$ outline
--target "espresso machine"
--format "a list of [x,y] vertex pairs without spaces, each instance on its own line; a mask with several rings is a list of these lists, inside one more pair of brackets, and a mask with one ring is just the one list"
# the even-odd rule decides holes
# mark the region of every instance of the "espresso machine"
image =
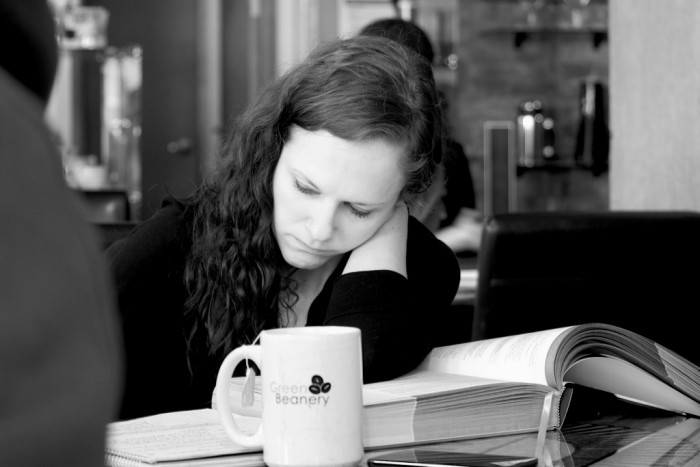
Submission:
[[545,115],[541,100],[531,100],[519,103],[516,125],[517,153],[518,166],[528,168],[548,163],[556,158],[554,146],[554,122],[552,118]]

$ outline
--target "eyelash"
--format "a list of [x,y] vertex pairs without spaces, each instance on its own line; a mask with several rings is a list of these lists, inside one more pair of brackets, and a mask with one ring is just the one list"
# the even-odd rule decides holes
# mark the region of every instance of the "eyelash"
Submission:
[[350,205],[347,205],[351,213],[355,216],[361,219],[363,219],[367,218],[370,214],[370,212],[360,211]]
[[295,181],[294,185],[297,191],[298,191],[303,194],[308,195],[312,195],[317,193],[313,190],[303,186],[298,183],[300,182]]
[[[361,219],[365,219],[372,213],[358,210],[348,203],[345,204],[353,215]],[[318,193],[314,190],[300,185],[298,181],[295,181],[294,185],[296,190],[305,195],[314,195]]]

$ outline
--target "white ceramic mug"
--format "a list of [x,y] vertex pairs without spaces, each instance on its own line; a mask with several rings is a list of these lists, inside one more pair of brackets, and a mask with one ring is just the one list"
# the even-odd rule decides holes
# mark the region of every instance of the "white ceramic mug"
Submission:
[[[216,388],[216,405],[226,431],[235,442],[244,446],[262,448],[264,462],[271,467],[283,466],[326,467],[357,466],[364,454],[362,440],[362,358],[360,329],[352,327],[312,326],[307,327],[266,330],[261,333],[259,346],[241,346],[227,356],[219,369]],[[257,364],[261,372],[262,408],[262,423],[252,436],[241,432],[233,419],[229,397],[230,378],[237,364],[246,358]]]

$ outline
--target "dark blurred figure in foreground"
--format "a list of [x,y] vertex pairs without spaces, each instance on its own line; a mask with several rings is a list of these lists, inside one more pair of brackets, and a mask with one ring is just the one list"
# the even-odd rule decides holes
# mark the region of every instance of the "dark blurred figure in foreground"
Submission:
[[120,390],[120,355],[114,296],[106,265],[100,256],[97,238],[85,221],[77,199],[65,184],[60,158],[43,117],[57,67],[57,48],[52,17],[46,0],[0,0],[0,215],[0,394],[0,465],[28,467],[55,465],[94,467],[104,463],[105,424],[113,419]]
[[[476,252],[480,246],[481,232],[481,217],[477,210],[473,183],[467,157],[461,144],[448,135],[443,156],[442,181],[439,176],[433,185],[416,205],[412,207],[411,213],[433,231],[437,237],[450,247],[456,254]],[[432,64],[434,57],[434,51],[428,35],[417,24],[398,18],[386,18],[376,20],[362,28],[358,35],[366,35],[386,37],[401,43],[417,52]],[[443,105],[447,105],[443,97]]]

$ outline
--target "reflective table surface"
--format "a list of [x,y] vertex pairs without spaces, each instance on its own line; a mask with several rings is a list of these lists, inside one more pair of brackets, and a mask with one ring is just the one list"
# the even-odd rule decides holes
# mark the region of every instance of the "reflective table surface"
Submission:
[[[538,449],[537,433],[531,433],[433,444],[420,446],[432,450],[506,454],[530,457],[539,453],[540,466],[565,467],[595,466],[599,467],[700,466],[700,419],[687,417],[647,408],[637,407],[625,410],[623,414],[610,414],[591,411],[587,413],[569,414],[561,431],[549,431],[542,448]],[[402,448],[367,452],[361,466],[366,467],[368,458]]]

